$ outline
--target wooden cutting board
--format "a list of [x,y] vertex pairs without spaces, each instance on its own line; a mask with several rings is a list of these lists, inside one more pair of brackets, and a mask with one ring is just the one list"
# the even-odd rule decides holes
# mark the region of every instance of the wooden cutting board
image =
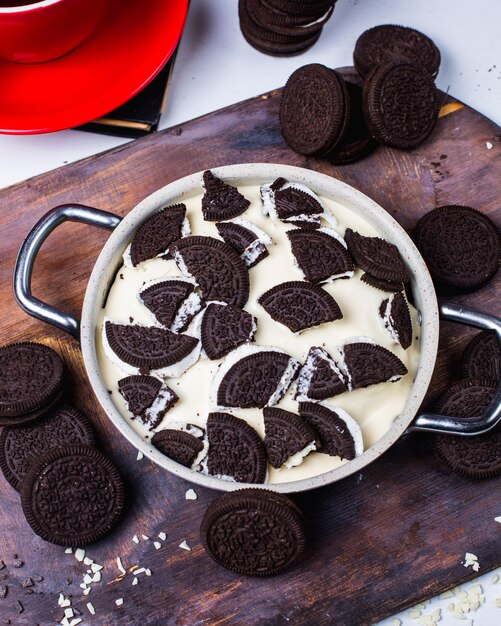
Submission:
[[[15,255],[27,231],[49,208],[65,202],[80,202],[125,215],[145,196],[169,182],[196,171],[227,164],[247,162],[277,162],[307,167],[339,178],[374,198],[408,230],[428,209],[452,202],[478,207],[501,225],[501,130],[477,112],[449,98],[430,142],[409,153],[383,148],[359,163],[342,167],[296,155],[283,143],[276,123],[280,93],[275,91],[29,180],[0,192],[0,343],[31,339],[49,344],[61,352],[72,374],[72,400],[89,414],[99,434],[101,445],[118,465],[130,489],[126,513],[116,531],[87,550],[88,555],[104,566],[102,582],[94,584],[88,598],[82,597],[79,585],[87,568],[61,548],[43,542],[31,532],[22,515],[18,494],[0,477],[0,559],[4,559],[8,596],[0,601],[0,615],[23,625],[50,624],[64,616],[56,601],[60,592],[73,594],[73,606],[84,612],[84,624],[165,625],[329,624],[355,626],[373,622],[476,575],[460,563],[466,551],[477,554],[482,573],[501,564],[501,528],[493,519],[501,513],[500,478],[476,482],[453,475],[432,455],[429,435],[406,435],[381,458],[356,476],[296,498],[308,518],[309,546],[304,559],[289,573],[270,579],[241,578],[216,566],[205,554],[198,537],[200,520],[215,492],[196,487],[198,501],[187,501],[184,494],[190,485],[153,465],[149,460],[136,461],[136,452],[105,418],[86,381],[79,346],[73,339],[27,316],[15,305],[10,286]],[[65,224],[43,245],[34,275],[34,294],[78,316],[88,276],[108,233],[80,225]],[[430,393],[431,398],[459,375],[459,356],[472,330],[443,323],[438,361]],[[501,277],[497,277],[484,290],[451,300],[500,315]],[[152,576],[138,575],[139,585],[132,586],[133,574],[120,577],[115,558],[120,557],[126,569],[137,565],[151,569]],[[29,596],[20,583],[35,572],[45,577]],[[158,551],[152,543],[162,531],[169,535]],[[14,553],[25,562],[22,568],[13,568]],[[91,600],[97,615],[92,618],[84,604]],[[183,539],[193,549],[189,552],[178,548]],[[19,600],[25,611],[18,615],[15,603]],[[133,543],[134,534],[151,538]],[[123,607],[114,603],[123,597]]]

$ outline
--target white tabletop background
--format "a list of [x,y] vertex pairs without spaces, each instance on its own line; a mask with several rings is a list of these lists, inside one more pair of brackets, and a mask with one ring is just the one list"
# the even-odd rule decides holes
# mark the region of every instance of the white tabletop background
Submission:
[[[333,68],[352,64],[352,53],[356,39],[366,28],[382,23],[394,23],[416,27],[431,36],[441,50],[442,61],[437,83],[439,88],[446,90],[501,125],[501,0],[338,0],[336,8],[319,41],[304,54],[290,58],[278,58],[266,56],[251,48],[242,37],[238,24],[236,0],[192,0],[160,128],[168,127],[283,85],[294,69],[308,63],[319,62]],[[130,141],[79,131],[69,130],[51,134],[34,136],[0,136],[0,188]],[[460,603],[460,597],[434,599],[421,610],[421,614],[404,612],[397,616],[406,626],[432,624],[425,616],[437,608],[441,609],[441,626],[472,623],[478,626],[501,626],[501,608],[496,607],[495,598],[501,598],[501,581],[495,584],[491,573],[478,578],[485,601],[476,612],[468,612],[461,623],[446,608],[451,603]],[[399,623],[391,618],[381,623],[387,626]],[[478,554],[481,572],[483,555]],[[458,563],[465,556],[458,553]],[[498,514],[501,515],[501,494]],[[501,523],[498,536],[501,543]],[[469,582],[464,589],[473,587]]]

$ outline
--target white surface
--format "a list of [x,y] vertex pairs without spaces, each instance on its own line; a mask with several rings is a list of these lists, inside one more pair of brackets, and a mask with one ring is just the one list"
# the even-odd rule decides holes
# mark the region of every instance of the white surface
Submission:
[[[165,128],[282,85],[293,70],[306,63],[319,62],[333,67],[351,64],[351,57],[355,41],[362,30],[379,23],[400,23],[421,29],[435,40],[442,53],[442,63],[437,83],[441,89],[447,90],[501,125],[501,37],[498,32],[501,21],[501,3],[490,0],[357,0],[339,0],[332,18],[315,46],[302,55],[283,59],[265,56],[248,46],[240,34],[237,17],[236,0],[193,0],[180,48],[161,128]],[[66,131],[48,135],[25,137],[0,136],[0,188],[129,141],[76,131]],[[463,623],[448,614],[447,605],[456,599],[436,599],[422,613],[427,614],[437,607],[442,607],[442,625],[468,623],[467,619],[474,619],[475,624],[485,626],[501,624],[501,609],[495,607],[494,599],[501,596],[501,585],[490,585],[491,573],[480,579],[487,600],[476,613],[468,614]],[[400,617],[404,625],[421,623],[405,613]],[[382,623],[389,626],[391,619]]]
[[[289,58],[278,58],[262,55],[246,43],[239,31],[236,0],[192,0],[187,22],[173,76],[172,85],[160,127],[165,128],[283,85],[293,70],[307,63],[318,62],[334,67],[351,64],[353,47],[359,34],[368,27],[381,23],[400,23],[421,29],[435,40],[442,53],[442,62],[437,84],[444,91],[450,86],[450,92],[501,125],[501,37],[498,32],[501,16],[501,2],[490,0],[417,0],[338,0],[333,16],[326,26],[319,41],[304,54]],[[41,136],[0,136],[0,188],[37,174],[124,143],[128,140],[75,131],[63,131]]]

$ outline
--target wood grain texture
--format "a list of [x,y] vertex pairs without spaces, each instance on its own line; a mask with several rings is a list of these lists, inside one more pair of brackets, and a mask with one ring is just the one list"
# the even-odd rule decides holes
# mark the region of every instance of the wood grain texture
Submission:
[[[137,462],[135,450],[114,429],[98,406],[87,382],[78,344],[66,335],[26,316],[15,304],[10,287],[15,256],[25,234],[46,211],[56,205],[74,201],[126,215],[145,196],[169,182],[195,171],[238,162],[275,162],[304,166],[334,176],[360,189],[385,207],[407,230],[429,209],[448,203],[469,204],[484,211],[501,224],[501,130],[466,105],[441,118],[430,142],[409,153],[383,148],[359,163],[342,167],[293,154],[282,141],[276,122],[280,92],[273,92],[0,191],[0,289],[1,307],[0,344],[32,338],[57,348],[71,371],[71,399],[89,414],[105,450],[117,464],[130,487],[126,514],[113,533],[87,550],[89,555],[104,566],[102,583],[95,584],[88,598],[82,598],[79,586],[86,568],[61,548],[43,542],[32,533],[23,518],[17,494],[0,478],[0,559],[5,560],[9,593],[0,603],[0,617],[9,617],[18,625],[51,624],[64,613],[57,606],[58,592],[73,593],[73,606],[84,612],[84,624],[163,625],[331,624],[353,626],[368,624],[476,575],[460,564],[466,550],[478,555],[482,572],[501,565],[501,530],[493,518],[499,514],[500,478],[476,483],[456,476],[443,467],[430,452],[430,437],[423,435],[404,436],[391,450],[357,476],[296,498],[308,518],[309,546],[304,560],[289,573],[267,580],[242,579],[216,566],[205,554],[197,535],[203,512],[216,493],[197,487],[198,501],[185,501],[184,493],[191,486],[144,460]],[[34,275],[33,288],[35,295],[78,316],[87,278],[108,233],[81,225],[65,224],[43,245]],[[472,331],[450,324],[442,326],[439,358],[430,391],[431,398],[458,376],[459,355]],[[482,290],[452,300],[499,314],[500,276]],[[127,569],[137,564],[152,569],[152,577],[139,576],[139,585],[132,586],[132,574],[119,578],[115,557],[120,556]],[[27,596],[20,582],[35,571],[45,577]],[[161,530],[169,534],[159,551],[151,541],[131,542],[134,534],[156,538]],[[12,567],[14,552],[26,563],[20,570]],[[92,600],[97,616],[91,617],[84,604]],[[190,553],[177,547],[185,539],[192,548]],[[19,599],[25,610],[18,616],[14,603]],[[125,605],[117,607],[114,600],[123,596]],[[487,151],[486,140],[495,146]]]

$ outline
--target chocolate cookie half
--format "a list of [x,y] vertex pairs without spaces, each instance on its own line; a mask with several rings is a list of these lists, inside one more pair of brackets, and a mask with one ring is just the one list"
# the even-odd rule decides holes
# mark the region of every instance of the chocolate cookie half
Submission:
[[316,327],[324,323],[335,321],[344,317],[335,299],[326,291],[319,286],[305,281],[290,281],[275,286],[260,296],[258,302],[274,320],[288,327],[291,331],[296,333],[308,328]]
[[58,354],[48,346],[37,343],[26,342],[7,345],[0,348],[0,426],[14,426],[29,422],[41,417],[58,402],[62,393],[64,378],[64,365]]
[[299,402],[299,412],[302,417],[309,422],[312,427],[318,434],[322,448],[321,452],[333,456],[338,456],[342,459],[351,460],[363,453],[364,448],[361,429],[357,422],[345,411],[337,407],[329,408],[319,403],[305,402]]
[[49,542],[65,546],[81,546],[94,542],[108,532],[116,523],[122,511],[124,500],[124,486],[118,471],[112,462],[93,447],[80,444],[67,444],[67,445],[49,449],[37,458],[21,483],[21,503],[24,514],[33,531],[43,539]]
[[124,254],[124,261],[126,265],[136,266],[143,261],[168,254],[169,245],[184,235],[189,234],[189,224],[186,218],[186,206],[182,204],[177,204],[162,209],[147,218],[136,231],[130,245]]
[[403,293],[399,292],[382,301],[378,312],[386,330],[387,330],[394,342],[400,344],[404,350],[410,347],[412,343],[412,322],[408,305]]
[[292,252],[300,269],[304,276],[305,280],[316,283],[328,282],[341,278],[349,278],[353,276],[354,264],[344,239],[333,230],[328,228],[308,229],[302,228],[290,230],[286,233],[291,245]]
[[15,490],[19,491],[21,482],[37,457],[51,447],[56,447],[71,443],[80,443],[94,446],[95,438],[90,422],[79,410],[68,404],[63,404],[35,423],[21,426],[3,428],[0,435],[0,467],[6,479]]
[[239,347],[228,355],[220,366],[213,379],[211,406],[242,408],[261,408],[277,404],[285,394],[291,383],[294,379],[300,366],[299,362],[281,350],[273,347],[248,344]]
[[228,413],[215,412],[209,414],[207,421],[207,434],[209,446],[207,458],[207,472],[212,475],[245,483],[264,483],[266,478],[267,466],[266,452],[263,443],[255,430],[244,420]]
[[202,212],[205,220],[210,221],[227,220],[236,217],[245,211],[251,203],[238,190],[237,188],[225,182],[214,175],[211,171],[208,170],[203,173],[203,185],[205,189],[205,193],[202,199]]
[[118,381],[118,390],[125,400],[128,408],[134,417],[138,417],[151,430],[155,429],[160,423],[167,412],[175,405],[179,398],[175,392],[157,377],[142,375],[132,375]]
[[364,236],[359,233],[348,228],[345,233],[345,239],[349,251],[354,258],[357,265],[363,270],[372,276],[380,280],[400,283],[409,281],[409,275],[396,246],[378,237],[372,237]]
[[247,268],[237,252],[231,247],[221,240],[205,236],[189,236],[171,245],[170,250],[179,268],[183,274],[194,278],[198,285],[205,301],[220,301],[243,307],[247,301],[249,294],[249,277]]
[[263,410],[265,433],[264,443],[270,464],[277,469],[284,465],[288,469],[299,465],[310,452],[317,450],[321,447],[316,434],[307,421],[294,413],[275,407],[265,407]]
[[179,430],[171,429],[163,429],[154,434],[151,441],[156,448],[166,456],[182,465],[193,469],[198,466],[202,459],[202,455],[205,451],[204,442],[199,438],[190,433]]
[[501,261],[501,235],[497,227],[486,215],[475,209],[465,206],[449,205],[437,208],[424,215],[418,222],[413,232],[413,238],[427,265],[438,291],[443,293],[459,291],[468,292],[479,288],[488,282],[498,271]]
[[202,346],[208,358],[212,360],[221,358],[242,344],[252,341],[257,330],[256,319],[249,313],[235,306],[216,303],[210,303],[204,312],[201,323],[201,338]]
[[407,369],[400,359],[391,351],[377,344],[354,338],[346,341],[340,349],[340,359],[338,363],[346,379],[349,391],[385,382],[395,382],[407,373]]
[[262,489],[242,489],[215,498],[206,511],[201,526],[200,532],[202,544],[209,555],[216,563],[240,575],[253,576],[269,576],[277,574],[291,567],[303,554],[305,546],[305,528],[303,515],[297,506],[288,498],[280,494]]

